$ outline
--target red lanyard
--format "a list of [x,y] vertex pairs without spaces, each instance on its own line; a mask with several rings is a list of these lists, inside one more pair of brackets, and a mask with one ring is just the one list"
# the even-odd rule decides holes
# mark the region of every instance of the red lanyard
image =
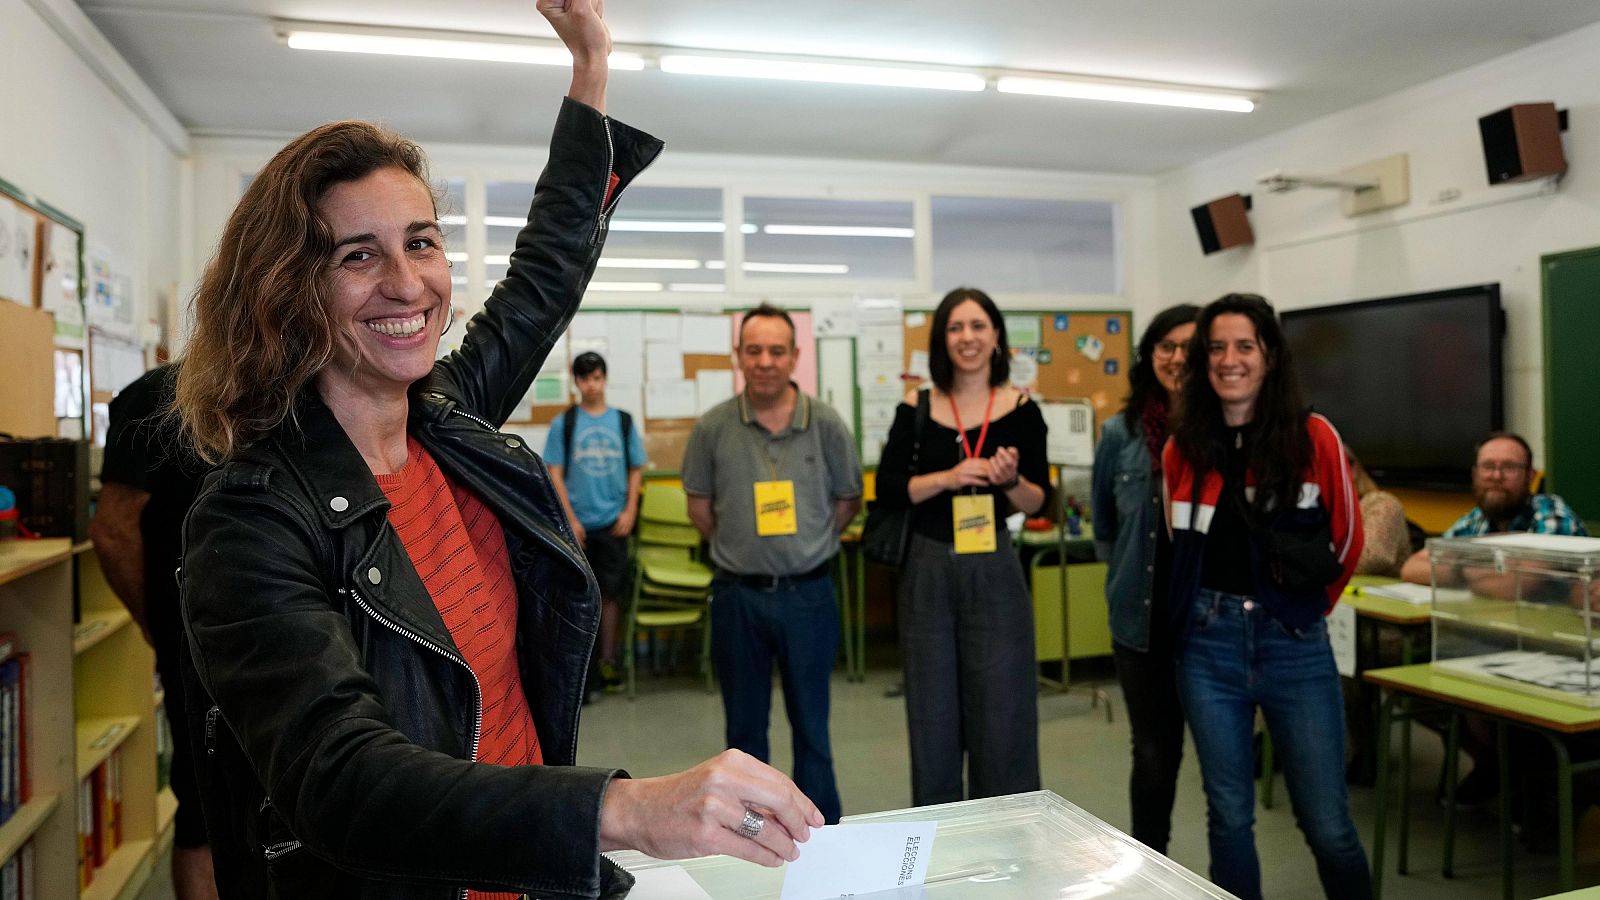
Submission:
[[949,398],[951,403],[953,415],[966,458],[971,459],[977,458],[981,453],[985,443],[990,423],[990,418],[996,393],[992,387],[975,450],[969,443],[959,415],[953,396]]

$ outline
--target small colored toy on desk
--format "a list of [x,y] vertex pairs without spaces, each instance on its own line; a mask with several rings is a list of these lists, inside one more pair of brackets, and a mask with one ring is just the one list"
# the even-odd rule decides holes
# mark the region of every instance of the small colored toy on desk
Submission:
[[1068,535],[1075,536],[1082,536],[1082,524],[1087,518],[1087,512],[1079,501],[1073,496],[1068,495],[1064,505],[1065,509],[1065,524]]
[[17,532],[18,518],[15,495],[11,489],[0,485],[0,540],[14,538]]

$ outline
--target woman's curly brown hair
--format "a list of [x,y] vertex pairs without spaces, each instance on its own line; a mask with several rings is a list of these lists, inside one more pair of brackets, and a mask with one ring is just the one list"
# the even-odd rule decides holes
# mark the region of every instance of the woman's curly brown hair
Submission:
[[212,465],[226,460],[292,416],[296,399],[311,380],[334,360],[340,336],[326,303],[325,274],[335,238],[316,208],[327,191],[337,184],[358,180],[383,167],[399,168],[429,185],[425,154],[416,144],[383,127],[359,121],[329,123],[304,134],[280,150],[251,183],[224,228],[217,251],[192,298],[194,333],[180,364],[175,407],[187,442],[198,456]]

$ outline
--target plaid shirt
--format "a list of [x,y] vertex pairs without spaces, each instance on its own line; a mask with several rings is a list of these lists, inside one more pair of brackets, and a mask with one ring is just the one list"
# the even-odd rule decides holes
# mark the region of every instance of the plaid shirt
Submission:
[[[1540,534],[1587,536],[1585,525],[1572,508],[1555,494],[1533,494],[1527,503],[1510,522],[1504,532],[1528,532]],[[1492,533],[1491,524],[1481,508],[1475,507],[1459,519],[1444,533],[1443,537],[1473,537]]]

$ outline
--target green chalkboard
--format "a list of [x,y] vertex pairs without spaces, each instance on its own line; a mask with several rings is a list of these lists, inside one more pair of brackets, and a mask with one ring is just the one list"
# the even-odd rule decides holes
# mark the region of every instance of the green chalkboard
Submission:
[[1587,522],[1600,521],[1600,363],[1600,267],[1600,247],[1543,256],[1541,262],[1545,388],[1545,433],[1547,478],[1545,490],[1559,493]]

